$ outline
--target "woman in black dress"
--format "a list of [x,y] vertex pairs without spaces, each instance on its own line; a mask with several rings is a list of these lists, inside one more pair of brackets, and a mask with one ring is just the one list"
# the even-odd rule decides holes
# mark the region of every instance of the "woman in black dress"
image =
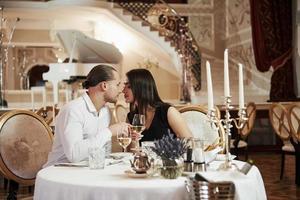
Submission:
[[145,115],[146,121],[145,125],[145,129],[142,133],[143,137],[142,137],[141,141],[152,141],[163,138],[162,137],[169,132],[170,132],[181,138],[188,138],[193,137],[187,125],[179,112],[174,107],[167,103],[163,102],[159,96],[155,82],[155,81],[152,75],[149,70],[143,69],[133,69],[126,73],[127,79],[123,91],[126,103],[130,103],[130,111],[127,116],[128,123],[132,123],[134,114],[141,114]]

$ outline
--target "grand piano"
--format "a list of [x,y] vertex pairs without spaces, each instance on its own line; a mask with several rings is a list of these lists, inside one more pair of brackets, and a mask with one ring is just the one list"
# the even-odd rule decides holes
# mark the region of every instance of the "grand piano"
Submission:
[[[68,51],[69,57],[69,63],[53,63],[49,64],[49,71],[43,74],[43,79],[48,81],[52,83],[53,87],[53,98],[54,104],[58,104],[58,86],[59,82],[69,79],[75,76],[86,76],[91,69],[96,65],[102,63],[115,64],[119,64],[122,60],[122,55],[116,47],[111,44],[101,41],[93,39],[76,30],[61,30],[57,32],[57,36],[64,49]],[[79,62],[73,63],[71,62],[76,59]]]

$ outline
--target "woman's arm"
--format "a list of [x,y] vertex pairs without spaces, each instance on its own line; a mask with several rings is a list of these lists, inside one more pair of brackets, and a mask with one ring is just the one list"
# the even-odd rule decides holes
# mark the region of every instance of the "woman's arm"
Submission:
[[171,106],[168,110],[167,115],[168,122],[170,126],[175,133],[177,137],[182,138],[188,138],[193,137],[193,136],[186,123],[177,109]]

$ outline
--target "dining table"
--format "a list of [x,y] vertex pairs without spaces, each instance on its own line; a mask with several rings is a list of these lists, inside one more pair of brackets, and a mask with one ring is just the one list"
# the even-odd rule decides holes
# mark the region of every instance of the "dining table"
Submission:
[[[166,179],[158,175],[146,175],[134,174],[131,170],[129,162],[125,161],[117,162],[107,158],[105,168],[96,170],[85,166],[76,165],[72,166],[67,165],[51,166],[43,169],[38,172],[36,179],[34,193],[34,200],[97,200],[101,199],[106,200],[156,200],[160,199],[169,200],[184,200],[189,198],[186,181],[188,176],[194,176],[194,173],[186,173],[176,179]],[[217,161],[210,162],[206,172],[198,172],[209,181],[232,181],[235,185],[235,199],[248,200],[262,200],[267,199],[263,180],[257,167],[253,166],[247,175],[245,175],[236,170],[231,170],[223,171],[217,170],[219,165],[225,161]],[[241,161],[232,161],[238,168],[242,168],[245,163]]]

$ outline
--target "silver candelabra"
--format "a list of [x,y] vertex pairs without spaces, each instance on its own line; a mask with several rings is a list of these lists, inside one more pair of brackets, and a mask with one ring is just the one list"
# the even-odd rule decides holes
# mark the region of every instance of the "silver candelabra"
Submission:
[[225,145],[226,157],[225,162],[220,165],[219,169],[222,170],[232,170],[237,169],[237,166],[231,162],[230,147],[231,134],[232,122],[234,122],[235,127],[238,129],[242,129],[247,121],[248,119],[246,116],[246,111],[245,107],[239,108],[238,117],[239,118],[231,118],[230,114],[230,110],[234,107],[230,105],[231,103],[231,96],[226,96],[224,99],[225,118],[224,119],[220,119],[216,116],[215,109],[212,109],[208,111],[208,117],[210,122],[223,125],[223,126],[225,130]]

